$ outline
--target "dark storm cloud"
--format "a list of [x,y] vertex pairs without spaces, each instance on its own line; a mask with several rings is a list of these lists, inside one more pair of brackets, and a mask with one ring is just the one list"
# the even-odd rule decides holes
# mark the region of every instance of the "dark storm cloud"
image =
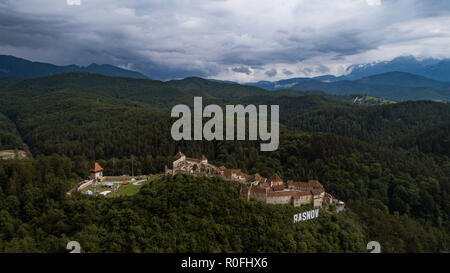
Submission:
[[37,18],[33,18],[33,16],[25,17],[22,15],[9,12],[8,10],[0,9],[0,32],[1,34],[0,45],[19,46],[26,45],[30,47],[40,47],[45,46],[59,37],[66,30],[65,21],[61,18],[48,18],[44,20]]
[[338,68],[352,63],[379,60],[406,54],[421,56],[450,57],[447,47],[450,41],[450,1],[442,0],[421,1],[417,0],[346,0],[288,1],[280,5],[276,1],[262,0],[199,1],[189,2],[178,0],[131,1],[115,0],[82,0],[81,5],[69,6],[65,0],[2,0],[0,4],[0,54],[9,54],[34,60],[63,64],[107,63],[142,72],[155,79],[167,79],[191,76],[212,77],[241,81],[286,76],[303,76],[307,74],[338,73]]

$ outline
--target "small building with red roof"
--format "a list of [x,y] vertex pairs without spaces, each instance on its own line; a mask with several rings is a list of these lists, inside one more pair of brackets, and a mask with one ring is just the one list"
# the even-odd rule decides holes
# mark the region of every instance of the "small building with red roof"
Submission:
[[277,173],[276,172],[273,176],[268,179],[268,181],[271,187],[279,185],[284,185],[284,183],[282,179],[281,179]]
[[95,161],[94,166],[91,170],[90,168],[90,178],[93,179],[102,179],[103,177],[103,169],[97,161],[96,163]]

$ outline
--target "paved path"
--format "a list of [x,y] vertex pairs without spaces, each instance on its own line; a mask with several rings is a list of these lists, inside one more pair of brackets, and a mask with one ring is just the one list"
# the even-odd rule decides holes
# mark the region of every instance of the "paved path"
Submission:
[[140,181],[136,181],[131,184],[136,185],[137,185],[137,186],[141,184],[143,182],[147,180],[138,180]]

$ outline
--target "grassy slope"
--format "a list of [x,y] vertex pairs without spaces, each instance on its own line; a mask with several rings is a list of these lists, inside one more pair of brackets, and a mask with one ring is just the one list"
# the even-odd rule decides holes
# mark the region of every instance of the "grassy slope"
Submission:
[[142,187],[156,181],[160,181],[163,176],[162,174],[156,174],[158,175],[153,175],[151,178],[136,185],[132,183],[128,184],[129,185],[120,186],[118,190],[116,192],[112,192],[105,197],[109,198],[113,198],[127,196],[132,196],[138,193]]

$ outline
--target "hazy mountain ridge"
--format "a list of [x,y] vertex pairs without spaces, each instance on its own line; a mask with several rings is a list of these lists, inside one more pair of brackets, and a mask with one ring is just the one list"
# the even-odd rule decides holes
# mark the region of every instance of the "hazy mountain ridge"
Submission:
[[[243,85],[228,81],[208,80],[196,77],[190,77],[183,80],[173,80],[167,82],[169,86],[174,87],[182,86],[186,89],[193,91],[201,89],[207,98],[209,94],[215,97],[224,97],[231,96],[236,98],[251,95],[255,95],[261,92],[257,87],[269,90],[282,90],[321,91],[333,95],[360,94],[397,101],[416,100],[427,100],[450,101],[450,83],[419,75],[420,73],[426,74],[422,68],[426,67],[426,71],[435,73],[439,76],[445,74],[447,64],[450,72],[450,61],[430,59],[419,61],[412,57],[401,57],[388,62],[354,66],[348,67],[352,72],[346,76],[336,77],[332,75],[327,75],[311,78],[297,78],[285,79],[273,82],[263,81],[244,84],[254,89],[243,88]],[[83,72],[113,76],[143,79],[148,78],[141,73],[124,69],[110,65],[102,65],[92,64],[86,67],[74,65],[60,66],[46,63],[34,62],[12,56],[0,55],[0,78],[33,78],[49,76],[57,74],[73,72]],[[215,89],[222,83],[227,83],[226,88],[219,87],[223,93],[219,95]],[[383,72],[390,69],[397,69],[398,71]],[[399,70],[409,70],[403,73]],[[363,75],[369,76],[358,78]],[[410,72],[417,72],[417,75]],[[369,75],[379,72],[379,74]]]
[[450,59],[445,59],[441,60],[429,58],[423,60],[419,60],[412,56],[402,56],[389,61],[348,66],[347,70],[348,74],[344,76],[325,75],[311,78],[294,78],[281,80],[272,82],[266,81],[247,83],[247,85],[260,87],[269,90],[285,89],[306,90],[320,90],[330,94],[343,94],[362,93],[371,96],[400,101],[409,100],[433,100],[450,101]]
[[147,78],[146,76],[138,72],[124,69],[108,64],[103,64],[101,65],[93,63],[88,66],[69,65],[63,66],[59,66],[47,63],[38,62],[34,62],[24,59],[6,55],[0,55],[0,78],[31,78],[40,77],[57,74],[71,72],[83,72],[99,74],[110,76],[117,76],[135,78]]
[[360,83],[372,84],[395,85],[399,86],[420,87],[430,87],[442,89],[450,89],[450,82],[445,82],[431,79],[426,77],[405,72],[395,71],[369,76],[356,81]]
[[286,89],[303,90],[320,90],[330,94],[336,94],[340,95],[349,94],[363,94],[397,101],[416,100],[429,100],[450,101],[450,83],[439,81],[416,75],[410,73],[394,71],[370,76],[357,80],[337,80],[343,77],[338,78],[330,76],[325,76],[313,78],[297,78],[282,80],[274,82],[267,82],[247,83],[251,86],[256,86],[270,90]]
[[363,65],[353,65],[347,68],[347,72],[351,72],[346,76],[347,79],[354,80],[360,79],[365,77],[383,73],[397,71],[410,73],[440,81],[450,81],[450,59],[445,59],[439,60],[430,58],[422,60],[419,60],[412,56],[401,56],[389,61],[365,64]]

